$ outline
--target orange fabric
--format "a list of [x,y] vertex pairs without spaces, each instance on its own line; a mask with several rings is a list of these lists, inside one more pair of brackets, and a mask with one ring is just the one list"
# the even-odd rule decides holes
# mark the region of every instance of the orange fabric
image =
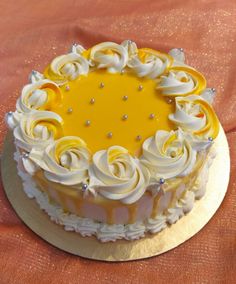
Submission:
[[[109,40],[120,42],[125,39],[133,39],[140,46],[145,46],[166,51],[174,47],[181,47],[185,49],[188,63],[206,75],[208,85],[217,89],[218,93],[214,106],[227,134],[231,153],[231,180],[227,194],[220,209],[202,231],[181,246],[160,256],[145,260],[126,263],[105,263],[87,260],[67,254],[47,244],[28,229],[16,215],[9,204],[1,187],[0,192],[0,283],[121,283],[235,283],[236,259],[236,161],[236,101],[235,96],[236,82],[235,78],[236,68],[236,2],[232,0],[170,1],[164,0],[160,1],[140,0],[101,1],[84,0],[76,1],[68,0],[38,1],[20,0],[16,1],[0,0],[0,77],[1,119],[7,111],[15,109],[15,102],[32,69],[41,70],[55,56],[66,52],[72,43],[80,43],[87,47],[99,42]],[[2,142],[7,129],[2,119],[0,129]]]

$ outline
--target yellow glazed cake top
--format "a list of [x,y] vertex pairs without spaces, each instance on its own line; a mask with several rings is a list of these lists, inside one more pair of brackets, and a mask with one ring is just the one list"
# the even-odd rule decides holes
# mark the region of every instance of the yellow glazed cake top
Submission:
[[16,144],[23,152],[22,161],[27,172],[33,174],[40,169],[44,170],[45,177],[51,181],[79,188],[87,194],[100,195],[108,199],[119,200],[127,205],[135,202],[144,194],[150,184],[156,185],[157,191],[164,182],[190,175],[198,159],[198,153],[209,149],[219,132],[219,122],[211,105],[216,90],[206,87],[206,81],[202,74],[186,64],[183,49],[172,49],[168,54],[147,48],[138,49],[134,42],[127,40],[120,44],[109,42],[100,43],[86,50],[80,45],[73,45],[71,52],[55,58],[45,70],[43,75],[35,71],[31,74],[31,82],[23,88],[21,96],[18,100],[15,112],[10,112],[7,116],[8,125],[13,129]]
[[60,104],[55,104],[49,109],[60,115],[63,120],[63,127],[64,135],[69,136],[79,136],[85,141],[93,153],[102,149],[105,149],[113,145],[119,145],[128,149],[130,153],[137,155],[141,148],[143,141],[152,135],[158,130],[163,129],[168,131],[177,127],[168,119],[168,115],[174,112],[174,102],[170,103],[156,90],[156,83],[153,79],[139,78],[133,74],[121,73],[112,74],[102,70],[90,72],[87,76],[82,76],[73,81],[68,83],[60,88],[62,93],[62,100]]

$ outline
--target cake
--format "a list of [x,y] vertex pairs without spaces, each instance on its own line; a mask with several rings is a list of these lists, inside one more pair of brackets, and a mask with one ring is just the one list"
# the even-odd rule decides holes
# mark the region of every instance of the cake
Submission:
[[6,115],[7,124],[12,129],[16,148],[15,157],[19,174],[23,181],[23,187],[28,197],[35,198],[41,209],[47,212],[52,221],[64,226],[66,230],[75,231],[85,237],[95,235],[100,242],[115,241],[119,239],[136,240],[150,233],[155,234],[176,222],[193,208],[195,201],[205,194],[209,168],[215,155],[214,142],[219,132],[219,123],[212,106],[215,88],[208,88],[204,76],[199,72],[185,63],[184,51],[180,48],[172,49],[168,54],[148,48],[138,48],[134,41],[126,40],[120,44],[112,42],[104,42],[87,49],[75,43],[71,51],[52,60],[42,73],[32,71],[29,84],[25,85],[16,104],[16,110]]

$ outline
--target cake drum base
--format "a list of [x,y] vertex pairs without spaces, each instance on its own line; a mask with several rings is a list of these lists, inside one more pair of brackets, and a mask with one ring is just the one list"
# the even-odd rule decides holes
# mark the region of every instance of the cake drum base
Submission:
[[192,237],[204,227],[214,214],[219,207],[226,193],[229,180],[230,164],[229,150],[227,140],[224,132],[222,126],[219,135],[214,143],[217,151],[217,155],[210,169],[206,192],[202,199],[196,201],[193,208],[190,212],[175,223],[157,234],[147,234],[144,238],[133,241],[119,240],[115,242],[102,243],[94,237],[83,237],[77,233],[65,231],[63,227],[52,222],[47,214],[41,210],[35,200],[27,197],[23,190],[21,178],[17,174],[16,163],[13,159],[13,155],[15,151],[15,147],[12,134],[8,133],[5,140],[1,163],[2,176],[5,192],[11,204],[22,221],[34,232],[43,239],[52,245],[62,250],[72,254],[91,259],[107,261],[127,261],[146,258],[161,254],[176,247]]

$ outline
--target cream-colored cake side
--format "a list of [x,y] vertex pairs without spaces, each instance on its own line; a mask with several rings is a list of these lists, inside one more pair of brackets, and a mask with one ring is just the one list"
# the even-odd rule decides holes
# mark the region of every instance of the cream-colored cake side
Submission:
[[98,196],[95,198],[89,195],[82,194],[80,190],[77,190],[68,186],[58,184],[47,180],[41,171],[37,173],[32,177],[39,189],[47,194],[52,203],[56,203],[61,206],[64,211],[73,213],[80,217],[87,217],[96,221],[111,224],[132,224],[138,221],[143,221],[148,218],[155,218],[160,212],[164,212],[183,196],[184,196],[186,192],[192,188],[195,181],[204,166],[205,160],[207,153],[202,153],[198,155],[198,160],[195,165],[195,167],[191,174],[184,178],[172,179],[171,183],[167,181],[163,184],[150,184],[145,190],[145,192],[139,200],[131,204],[125,204],[119,201],[106,199],[102,196]]
[[[95,235],[100,241],[104,242],[115,241],[119,239],[134,240],[144,237],[146,233],[150,233],[154,234],[159,232],[168,226],[178,221],[179,219],[192,210],[195,200],[201,198],[205,193],[209,169],[216,154],[214,147],[212,147],[205,160],[203,166],[198,170],[198,175],[191,186],[186,189],[184,184],[180,185],[178,189],[175,193],[175,199],[170,195],[168,191],[162,194],[162,200],[160,200],[159,210],[156,215],[147,217],[142,220],[137,220],[133,223],[124,225],[123,223],[108,224],[104,222],[99,222],[95,220],[100,217],[90,218],[88,217],[82,218],[71,212],[67,212],[58,204],[54,201],[53,203],[47,193],[40,190],[32,176],[27,173],[22,169],[21,159],[21,155],[18,150],[13,157],[17,161],[18,174],[23,182],[23,189],[29,198],[35,198],[41,209],[45,211],[49,216],[51,220],[63,226],[66,231],[74,231],[85,237]],[[147,205],[146,203],[145,212],[150,212],[148,203]]]

